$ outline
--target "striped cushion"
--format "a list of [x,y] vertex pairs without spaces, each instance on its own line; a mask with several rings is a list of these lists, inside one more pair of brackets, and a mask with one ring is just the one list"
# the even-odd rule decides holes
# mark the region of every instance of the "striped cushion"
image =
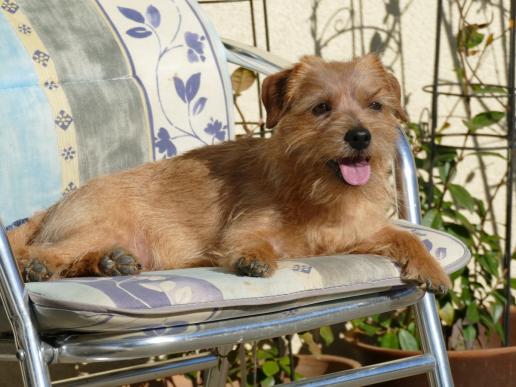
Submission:
[[0,0],[0,126],[0,217],[5,225],[48,206],[93,177],[132,167],[147,161],[169,157],[201,145],[219,142],[232,136],[233,124],[231,91],[224,53],[220,41],[204,18],[193,0],[131,0],[74,0]]

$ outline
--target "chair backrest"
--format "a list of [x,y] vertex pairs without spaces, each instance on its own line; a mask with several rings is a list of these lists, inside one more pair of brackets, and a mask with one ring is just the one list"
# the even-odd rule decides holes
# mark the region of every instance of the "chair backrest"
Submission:
[[48,206],[65,194],[97,176],[128,168],[149,161],[170,157],[195,147],[225,140],[232,136],[233,128],[231,88],[224,51],[219,39],[194,0],[73,0],[0,0],[0,207],[0,217],[5,225]]

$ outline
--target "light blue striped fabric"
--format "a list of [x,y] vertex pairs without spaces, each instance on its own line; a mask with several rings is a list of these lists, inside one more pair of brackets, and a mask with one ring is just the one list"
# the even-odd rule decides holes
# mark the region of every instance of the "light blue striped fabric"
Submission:
[[1,39],[0,50],[0,61],[1,65],[0,76],[0,88],[23,87],[33,85],[37,85],[38,79],[37,75],[34,70],[32,62],[27,52],[17,37],[10,24],[0,12],[0,35]]
[[18,219],[25,217],[35,211],[49,206],[60,197],[60,164],[56,156],[57,142],[52,124],[53,120],[47,98],[43,90],[39,86],[30,56],[20,42],[5,17],[0,12],[0,34],[2,43],[0,45],[0,164],[3,171],[0,175],[0,218],[4,224],[9,224]]

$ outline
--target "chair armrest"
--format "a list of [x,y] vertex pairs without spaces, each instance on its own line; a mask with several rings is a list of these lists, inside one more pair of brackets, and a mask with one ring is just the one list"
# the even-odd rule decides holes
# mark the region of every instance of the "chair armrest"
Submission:
[[292,64],[284,59],[271,53],[252,46],[248,45],[229,39],[222,38],[222,42],[226,49],[227,60],[232,63],[263,74],[268,75],[282,70],[291,66]]
[[398,214],[401,219],[407,220],[415,224],[421,224],[421,212],[416,168],[412,150],[403,129],[398,128],[399,136],[397,144],[397,148],[395,164],[395,174],[398,204]]

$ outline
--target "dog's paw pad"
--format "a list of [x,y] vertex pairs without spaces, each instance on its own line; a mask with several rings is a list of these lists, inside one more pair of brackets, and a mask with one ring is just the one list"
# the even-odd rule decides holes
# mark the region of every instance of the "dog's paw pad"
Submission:
[[32,259],[24,266],[23,273],[23,278],[25,282],[41,282],[46,281],[51,278],[53,274],[48,268],[46,264],[42,261],[38,259]]
[[119,249],[117,249],[106,255],[100,260],[99,265],[99,269],[101,273],[106,276],[112,276],[135,275],[141,271],[142,267],[137,261],[136,258],[124,251]]
[[244,275],[252,277],[266,277],[271,275],[273,270],[270,265],[255,258],[240,257],[236,263],[236,269],[238,273]]

